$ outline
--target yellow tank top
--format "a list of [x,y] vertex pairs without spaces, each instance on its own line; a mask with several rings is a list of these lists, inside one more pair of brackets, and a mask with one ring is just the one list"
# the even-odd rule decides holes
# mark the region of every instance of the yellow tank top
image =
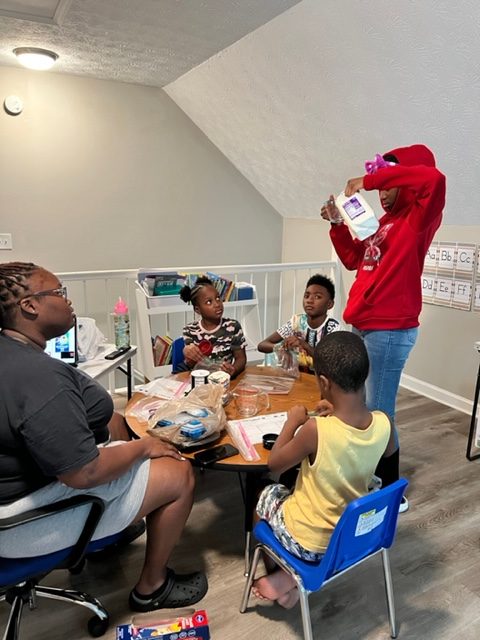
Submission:
[[368,492],[368,486],[377,464],[385,450],[390,436],[390,425],[388,417],[381,411],[373,411],[371,424],[364,430],[356,429],[333,416],[316,418],[317,427],[318,447],[314,463],[310,464],[309,457],[303,460],[294,491],[283,504],[283,511],[286,528],[293,538],[308,550],[316,552],[325,552],[331,534],[347,504]]

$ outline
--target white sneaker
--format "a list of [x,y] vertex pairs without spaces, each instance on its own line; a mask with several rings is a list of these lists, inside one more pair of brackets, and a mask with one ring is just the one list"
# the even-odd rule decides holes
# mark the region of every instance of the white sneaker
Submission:
[[372,475],[372,478],[368,486],[368,488],[369,492],[373,492],[377,491],[382,488],[382,479],[376,476],[377,475]]
[[404,496],[403,495],[399,508],[399,513],[403,513],[407,511],[409,508],[409,504],[408,499]]

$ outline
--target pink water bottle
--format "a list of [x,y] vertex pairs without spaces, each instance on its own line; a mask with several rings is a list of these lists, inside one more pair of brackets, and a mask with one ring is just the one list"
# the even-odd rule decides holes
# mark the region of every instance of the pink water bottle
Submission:
[[113,317],[114,323],[114,329],[115,345],[117,349],[130,346],[130,337],[129,320],[128,307],[125,301],[120,296],[114,307]]

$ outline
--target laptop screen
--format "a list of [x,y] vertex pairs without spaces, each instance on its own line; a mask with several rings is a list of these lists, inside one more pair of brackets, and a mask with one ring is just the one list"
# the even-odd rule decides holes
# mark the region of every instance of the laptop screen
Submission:
[[47,342],[45,349],[46,353],[53,357],[69,364],[76,365],[78,361],[77,334],[76,327],[76,322],[75,325],[66,333],[60,336],[53,338]]

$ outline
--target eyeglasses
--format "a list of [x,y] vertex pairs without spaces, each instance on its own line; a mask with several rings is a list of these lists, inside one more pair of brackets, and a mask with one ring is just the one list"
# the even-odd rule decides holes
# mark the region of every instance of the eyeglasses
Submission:
[[67,288],[68,287],[64,286],[56,289],[44,290],[39,292],[31,293],[24,297],[20,299],[17,303],[18,305],[23,300],[30,297],[49,296],[63,297],[66,301],[68,297],[67,292]]

